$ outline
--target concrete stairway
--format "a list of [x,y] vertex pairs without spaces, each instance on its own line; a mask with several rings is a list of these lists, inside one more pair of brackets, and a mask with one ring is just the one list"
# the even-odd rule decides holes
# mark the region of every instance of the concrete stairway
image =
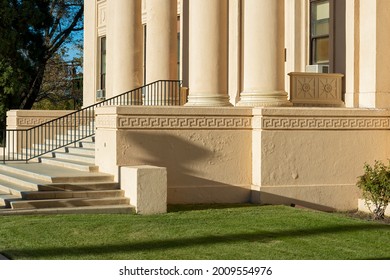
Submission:
[[[124,196],[124,192],[117,183],[112,175],[98,172],[98,168],[94,163],[94,137],[90,137],[79,142],[75,145],[64,147],[42,156],[28,163],[12,163],[0,164],[0,215],[50,213],[131,213],[135,210],[130,204],[129,199]],[[41,150],[43,145],[33,145],[32,149]],[[50,145],[51,141],[46,141],[46,145]],[[60,140],[64,136],[58,136]],[[25,149],[24,152],[32,152]]]

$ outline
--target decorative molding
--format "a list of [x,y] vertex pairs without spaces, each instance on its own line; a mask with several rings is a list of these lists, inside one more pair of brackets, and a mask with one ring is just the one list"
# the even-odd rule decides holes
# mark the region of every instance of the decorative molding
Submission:
[[294,72],[296,73],[289,73],[291,78],[290,95],[291,102],[295,105],[303,106],[307,105],[322,106],[344,106],[344,102],[342,100],[342,74],[307,73],[305,72],[300,73]]
[[28,117],[26,118],[17,118],[17,126],[25,126],[30,127],[42,124],[43,123],[50,121],[58,117],[48,118],[44,118],[40,117],[36,118],[32,117]]
[[380,117],[374,118],[370,117],[364,118],[366,117],[263,117],[261,123],[261,128],[265,130],[358,130],[362,129],[369,130],[385,130],[390,129],[390,117]]
[[109,116],[98,116],[96,124],[96,128],[107,128],[130,129],[252,129],[252,117],[224,117],[206,116],[202,117],[194,116],[118,116],[117,119]]
[[[60,117],[62,116],[55,116],[53,117],[20,117],[16,118],[16,123],[17,127],[31,127],[43,124],[43,123],[51,121]],[[64,118],[56,121],[54,125],[62,126],[69,125],[73,126],[76,122],[76,126],[82,125],[87,123],[87,122],[91,120],[89,118],[85,116],[85,117],[76,119],[73,117]]]
[[97,20],[96,25],[97,23],[98,36],[102,36],[106,35],[107,14],[107,5],[106,1],[101,1],[97,3]]

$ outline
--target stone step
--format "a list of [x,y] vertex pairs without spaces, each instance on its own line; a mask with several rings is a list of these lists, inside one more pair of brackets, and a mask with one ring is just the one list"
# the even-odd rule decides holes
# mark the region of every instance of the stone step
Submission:
[[77,129],[69,129],[66,134],[71,135],[76,135],[85,136],[90,135],[95,133],[95,132],[94,128],[85,126],[83,126]]
[[10,205],[11,201],[16,201],[22,199],[19,196],[5,193],[4,192],[0,192],[0,207],[5,208],[10,208]]
[[[31,156],[38,157],[44,155],[47,157],[52,157],[53,155],[53,151],[40,149],[32,148],[23,148],[22,151],[22,155],[26,155],[29,157],[33,157]],[[65,148],[60,148],[55,151],[57,151],[66,152]]]
[[[102,182],[113,181],[113,175],[102,173],[93,173],[76,170],[68,168],[63,168],[47,164],[39,163],[31,163],[27,164],[23,163],[17,163],[15,164],[0,164],[0,171],[11,173],[4,177],[10,176],[13,177],[24,176],[26,180],[32,182],[40,184],[55,183],[68,183],[91,182]],[[6,178],[3,180],[7,180]]]
[[55,150],[56,151],[63,152],[67,152],[67,150],[66,146],[64,147],[57,148],[57,146],[52,145],[38,144],[34,144],[32,148],[23,148],[23,153],[24,153],[28,152],[29,154],[32,153],[36,152],[37,153],[51,152]]
[[95,157],[90,155],[78,155],[67,153],[58,152],[54,152],[54,157],[57,158],[70,160],[83,162],[86,163],[95,164]]
[[95,149],[95,142],[89,141],[83,141],[85,140],[79,142],[79,146],[84,148]]
[[6,194],[9,194],[21,197],[23,192],[28,192],[36,190],[38,190],[38,188],[34,188],[28,187],[8,181],[4,180],[0,180],[0,192],[2,192]]
[[50,180],[46,178],[42,179],[42,178],[33,177],[23,174],[24,173],[18,174],[20,173],[13,171],[15,170],[10,170],[4,169],[2,165],[0,165],[0,180],[8,182],[13,184],[16,185],[33,189],[37,187],[38,184],[42,184],[51,183],[51,180]]
[[37,215],[60,214],[132,214],[136,212],[134,206],[127,204],[121,205],[91,206],[69,207],[50,208],[44,209],[46,208],[36,209],[5,209],[0,207],[0,216],[26,215]]
[[32,200],[27,200],[11,201],[10,204],[12,209],[20,209],[43,208],[49,208],[70,207],[95,206],[110,205],[114,205],[129,204],[129,199],[125,197],[109,197],[105,198],[94,199],[86,198],[81,198],[59,199]]
[[64,146],[73,145],[69,143],[73,142],[72,141],[72,139],[66,139],[68,140],[53,138],[55,139],[47,139],[45,140],[45,144],[54,146],[58,147],[60,146]]
[[81,171],[92,172],[98,172],[99,168],[96,165],[89,163],[77,161],[64,159],[58,158],[41,158],[41,162],[45,164],[48,164],[56,166],[62,167],[79,170]]
[[5,194],[4,195],[0,194],[0,207],[3,207],[4,209],[11,208],[11,202],[13,201],[17,201],[22,199],[18,197],[13,195],[7,194],[9,195]]
[[86,182],[82,183],[72,184],[61,183],[57,183],[41,185],[38,185],[38,190],[41,191],[76,191],[97,190],[115,190],[120,189],[119,183],[115,182]]
[[[62,145],[73,145],[75,144],[70,144],[68,143],[74,140],[69,137],[67,138],[63,136],[59,136],[52,139],[47,139],[45,140],[45,144],[50,145],[56,145],[56,146],[61,144]],[[80,139],[76,144],[82,141],[83,142],[95,142],[95,136],[91,136],[83,139]]]
[[59,199],[84,198],[98,199],[105,198],[113,198],[124,197],[124,190],[97,190],[93,191],[89,190],[87,191],[37,191],[23,192],[21,197],[25,200],[47,200]]
[[95,154],[95,149],[86,148],[82,147],[66,147],[65,149],[68,153],[78,155],[85,155],[94,156]]
[[54,139],[54,140],[58,140],[60,141],[64,140],[70,142],[77,140],[75,141],[80,141],[86,138],[90,137],[91,133],[81,132],[80,133],[76,132],[77,133],[71,132],[66,133],[68,134],[58,134]]

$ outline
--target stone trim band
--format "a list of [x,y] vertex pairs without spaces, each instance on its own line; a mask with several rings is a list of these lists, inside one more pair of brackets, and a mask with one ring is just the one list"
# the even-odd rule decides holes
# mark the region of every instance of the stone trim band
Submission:
[[117,116],[117,118],[113,118],[110,116],[103,116],[97,118],[96,124],[97,128],[101,128],[134,129],[252,129],[252,117],[214,117],[176,116]]
[[355,129],[385,130],[390,129],[390,117],[378,117],[374,118],[370,117],[364,118],[366,117],[263,117],[261,121],[261,128],[265,130],[357,130]]
[[230,116],[226,117],[218,116],[138,116],[105,115],[97,117],[96,124],[96,128],[131,129],[248,129],[277,130],[372,130],[386,130],[390,129],[390,117],[318,117],[276,116]]

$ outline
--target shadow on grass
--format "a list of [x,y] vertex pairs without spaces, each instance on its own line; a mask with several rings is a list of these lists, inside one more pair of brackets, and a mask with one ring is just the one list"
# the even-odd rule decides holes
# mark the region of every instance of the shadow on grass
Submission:
[[[50,258],[48,259],[56,258],[60,259],[65,256],[69,258],[82,259],[82,256],[94,255],[96,256],[110,254],[125,253],[131,257],[131,253],[160,251],[172,249],[183,248],[221,244],[232,244],[242,242],[254,242],[269,243],[279,239],[288,238],[297,238],[327,234],[334,234],[348,232],[370,231],[381,229],[390,229],[387,225],[376,224],[364,225],[347,224],[342,226],[323,227],[314,229],[290,230],[277,232],[269,231],[260,231],[251,233],[231,234],[210,235],[206,236],[187,238],[165,239],[139,242],[115,244],[85,246],[67,247],[39,248],[29,249],[12,249],[7,251],[4,255],[17,258],[20,257],[32,259],[36,258],[41,259]],[[378,259],[390,259],[387,257],[378,256]]]
[[178,212],[194,211],[199,210],[223,209],[241,208],[258,207],[258,206],[259,205],[247,203],[249,204],[194,204],[174,205],[168,205],[167,209],[169,213]]

